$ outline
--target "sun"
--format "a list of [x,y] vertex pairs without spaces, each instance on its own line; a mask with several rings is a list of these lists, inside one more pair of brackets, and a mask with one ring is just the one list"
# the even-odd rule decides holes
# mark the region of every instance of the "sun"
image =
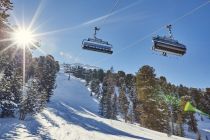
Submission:
[[33,35],[32,31],[31,31],[27,29],[21,28],[17,28],[19,29],[14,30],[13,34],[13,38],[17,45],[22,47],[24,46],[28,46],[34,43],[35,41],[34,35]]

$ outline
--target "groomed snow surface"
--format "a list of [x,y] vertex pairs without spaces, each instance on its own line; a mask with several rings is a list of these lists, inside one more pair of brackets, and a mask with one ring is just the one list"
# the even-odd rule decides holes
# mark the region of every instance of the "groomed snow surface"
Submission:
[[175,136],[168,137],[167,134],[162,133],[143,128],[137,125],[126,123],[119,121],[111,120],[103,118],[98,115],[98,106],[99,104],[97,100],[90,96],[90,92],[88,90],[85,86],[85,82],[71,76],[71,80],[68,80],[68,75],[64,74],[62,70],[57,74],[57,87],[52,98],[47,108],[40,113],[33,117],[27,117],[25,121],[20,121],[16,118],[10,118],[0,119],[0,139],[19,139],[23,140],[28,139],[45,139],[68,140],[130,140],[134,139],[143,140],[148,140],[152,139],[159,140],[167,140],[174,139],[178,140],[187,139]]

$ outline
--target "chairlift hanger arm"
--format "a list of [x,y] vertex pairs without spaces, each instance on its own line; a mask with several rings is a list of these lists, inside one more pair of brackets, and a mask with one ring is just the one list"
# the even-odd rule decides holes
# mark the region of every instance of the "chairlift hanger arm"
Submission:
[[100,29],[100,28],[96,26],[95,28],[94,26],[94,38],[96,38],[97,31],[101,30]]
[[169,36],[172,40],[173,37],[172,32],[172,25],[170,24],[165,27],[169,30]]

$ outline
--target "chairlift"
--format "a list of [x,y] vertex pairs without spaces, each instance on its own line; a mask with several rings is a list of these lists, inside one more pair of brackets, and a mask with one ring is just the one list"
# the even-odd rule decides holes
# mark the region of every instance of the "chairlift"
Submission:
[[186,52],[186,47],[185,45],[178,42],[177,40],[173,39],[172,32],[171,27],[172,29],[172,25],[167,25],[166,27],[169,31],[170,36],[166,37],[168,36],[160,36],[158,35],[152,38],[154,44],[152,48],[153,50],[161,52],[163,56],[167,56],[168,52],[170,54],[178,55],[179,56],[183,56]]
[[87,50],[99,52],[111,54],[113,53],[112,47],[113,46],[106,41],[103,41],[103,40],[96,37],[96,34],[98,30],[99,32],[100,28],[96,27],[93,29],[95,30],[94,34],[94,38],[92,38],[84,39],[82,42],[82,48]]

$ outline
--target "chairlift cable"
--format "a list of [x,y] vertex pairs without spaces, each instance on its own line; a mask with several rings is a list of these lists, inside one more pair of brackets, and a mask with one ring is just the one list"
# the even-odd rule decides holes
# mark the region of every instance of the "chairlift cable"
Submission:
[[[101,39],[96,36],[98,30],[99,32],[100,28],[96,26],[95,25],[94,30],[93,38],[83,39],[82,44],[82,48],[85,50],[94,51],[103,53],[112,54],[113,52],[112,48],[113,48],[111,44],[107,41],[105,41]],[[108,14],[109,15],[106,15],[103,19],[103,24],[104,24],[106,20],[107,22],[108,17],[111,16],[112,12],[115,10],[119,3],[119,0],[115,0],[115,3],[113,7]]]
[[[109,15],[103,19],[101,26],[104,24],[105,24],[106,20],[107,22],[108,17],[110,17],[110,16],[118,6],[119,5],[119,1],[121,0],[115,0],[115,3],[113,7],[111,8],[113,9],[110,9]],[[97,30],[98,31],[101,29],[97,27],[97,26],[95,27],[94,28],[95,32],[94,33],[94,39],[96,39]],[[80,53],[75,57],[74,62],[78,61],[76,60],[79,59],[79,57],[81,57],[83,53],[82,51],[81,53]]]
[[[160,35],[153,36],[152,40],[154,44],[152,48],[152,50],[156,51],[160,51],[161,52],[163,56],[167,56],[168,53],[176,55],[183,56],[186,52],[187,49],[185,45],[181,43],[178,42],[178,40],[176,40],[173,38],[172,31],[172,24],[170,24],[165,27],[167,28],[169,32],[169,36],[158,36]],[[192,10],[180,17],[176,19],[172,22],[174,24],[185,17],[193,13],[209,3],[209,1],[207,2],[202,4]]]
[[209,4],[210,2],[210,0],[206,1],[208,2],[203,3],[197,7],[192,9],[192,10],[184,14],[184,15],[177,18],[171,22],[171,24],[175,24],[184,18],[194,13],[203,7]]
[[119,5],[119,1],[121,0],[115,0],[115,3],[113,7],[112,8],[111,10],[110,8],[110,12],[109,10],[107,17],[105,17],[101,24],[101,26],[105,24],[105,23],[111,15]]
[[[113,56],[120,53],[125,50],[129,48],[133,47],[137,44],[138,44],[146,39],[152,35],[156,33],[165,28],[165,25],[161,26],[161,27],[146,35],[140,39],[129,45],[116,52],[111,56]],[[203,3],[197,7],[194,8],[188,12],[172,21],[171,24],[175,25],[173,24],[175,24],[184,18],[194,13],[205,6],[207,6],[210,2],[210,0],[207,0],[209,1]],[[111,58],[109,57],[110,58],[105,57],[107,58],[101,60],[101,61],[96,62],[95,65],[105,61]]]

